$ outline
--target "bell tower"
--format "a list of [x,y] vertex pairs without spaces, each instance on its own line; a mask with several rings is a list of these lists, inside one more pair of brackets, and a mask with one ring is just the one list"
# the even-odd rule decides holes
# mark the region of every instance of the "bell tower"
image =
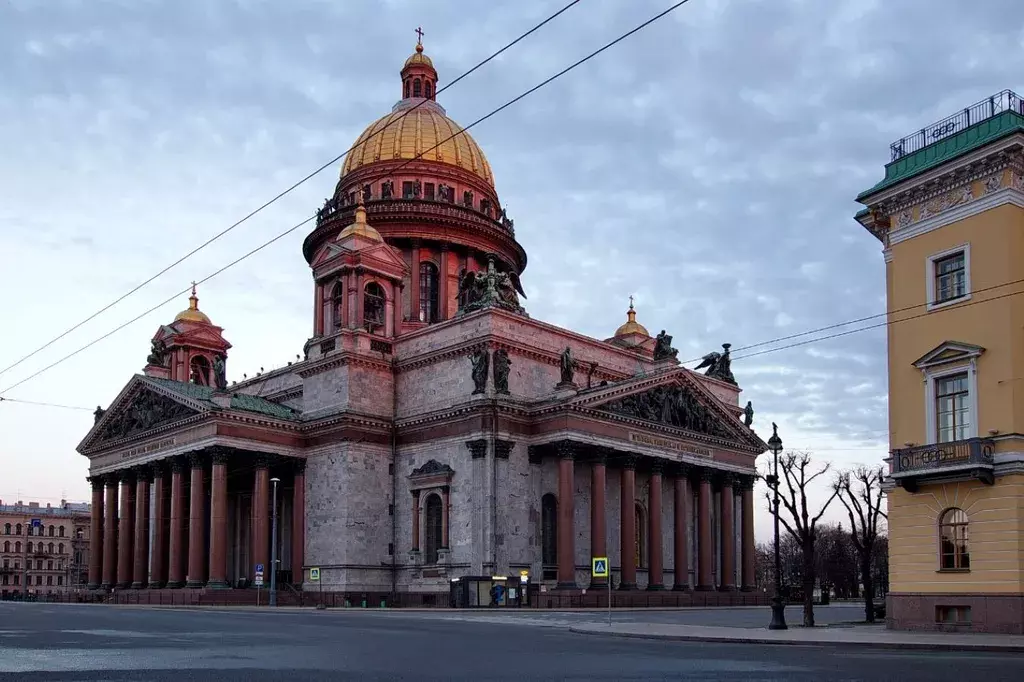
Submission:
[[195,283],[193,283],[188,308],[177,314],[170,325],[161,325],[151,340],[151,349],[143,372],[147,376],[214,387],[219,390],[226,388],[226,355],[231,345],[223,336],[221,327],[214,325],[206,314],[199,310]]

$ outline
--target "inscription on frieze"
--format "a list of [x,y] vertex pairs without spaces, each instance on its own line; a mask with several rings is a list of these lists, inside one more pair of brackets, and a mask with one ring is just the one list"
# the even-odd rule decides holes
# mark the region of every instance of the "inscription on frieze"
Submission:
[[176,442],[176,438],[168,438],[127,450],[120,455],[120,459],[124,460],[131,459],[155,452],[174,445]]
[[662,449],[670,450],[684,454],[688,454],[703,458],[713,458],[712,452],[708,449],[699,447],[686,443],[635,432],[629,432],[629,442],[641,445]]

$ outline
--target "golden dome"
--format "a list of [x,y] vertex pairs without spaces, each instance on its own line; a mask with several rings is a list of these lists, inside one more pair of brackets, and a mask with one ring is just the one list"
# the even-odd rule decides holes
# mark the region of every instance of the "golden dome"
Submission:
[[413,65],[424,65],[434,69],[431,59],[423,53],[423,48],[422,44],[417,44],[415,52],[405,62],[403,69]]
[[636,316],[631,295],[629,308],[627,312],[627,322],[620,326],[616,331],[614,335],[616,337],[632,334],[639,334],[649,338],[649,331],[642,325],[636,322]]
[[378,242],[383,242],[383,238],[377,230],[367,223],[366,218],[366,211],[363,205],[360,203],[355,210],[355,221],[342,230],[337,239],[341,241],[351,236],[358,236],[370,240]]
[[184,321],[212,324],[208,316],[198,309],[198,298],[196,294],[196,285],[193,283],[191,296],[189,298],[189,308],[177,314],[174,319],[175,322]]
[[[340,177],[375,161],[421,159],[453,165],[475,174],[493,187],[494,183],[490,166],[480,147],[467,132],[462,132],[462,127],[447,117],[443,108],[433,100],[407,98],[397,103],[391,112],[369,125],[360,136],[347,156]],[[418,53],[409,59],[417,58]]]

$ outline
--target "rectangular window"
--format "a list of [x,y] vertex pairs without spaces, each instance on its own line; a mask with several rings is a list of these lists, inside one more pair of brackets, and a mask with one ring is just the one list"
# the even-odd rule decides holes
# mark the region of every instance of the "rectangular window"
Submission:
[[404,181],[402,187],[402,194],[403,198],[408,199],[413,198],[414,193],[412,181]]
[[46,584],[49,586],[53,586],[53,576],[51,575],[52,576],[47,576],[46,580]]
[[963,251],[959,252],[934,261],[935,291],[934,303],[941,303],[963,297],[966,293],[965,255]]
[[970,422],[968,377],[967,372],[964,372],[935,379],[937,442],[946,442],[963,440],[969,437]]
[[14,576],[13,584],[16,586],[20,585],[20,575],[16,574]]
[[936,623],[948,625],[971,625],[971,606],[936,606]]
[[59,586],[63,586],[63,576],[58,576],[57,579],[57,585]]
[[42,576],[38,575],[36,576],[35,577],[35,583],[38,587],[42,585]]
[[435,184],[427,182],[429,183],[424,183],[424,195],[425,199],[430,200],[435,200]]

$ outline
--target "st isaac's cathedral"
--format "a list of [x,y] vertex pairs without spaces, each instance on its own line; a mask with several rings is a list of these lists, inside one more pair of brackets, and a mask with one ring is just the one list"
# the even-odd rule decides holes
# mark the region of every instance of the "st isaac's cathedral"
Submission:
[[[188,308],[156,331],[143,373],[133,376],[107,410],[97,409],[95,424],[77,449],[90,460],[92,514],[91,588],[203,590],[250,586],[277,546],[278,582],[310,589],[311,568],[317,567],[323,591],[377,595],[398,603],[442,603],[456,578],[528,578],[532,594],[564,595],[607,584],[591,575],[591,557],[608,556],[618,603],[653,603],[658,590],[685,591],[701,603],[739,603],[754,586],[753,486],[756,457],[767,447],[750,428],[750,408],[741,408],[727,346],[705,358],[703,374],[681,367],[668,335],[650,336],[630,303],[626,321],[608,339],[595,339],[530,318],[520,282],[528,258],[496,191],[492,170],[482,150],[435,99],[438,74],[420,44],[401,68],[401,98],[388,113],[367,127],[346,157],[335,192],[320,210],[301,251],[313,274],[312,332],[299,362],[229,386],[225,374],[230,345],[192,295]],[[271,539],[271,504],[277,498],[277,541]]]

